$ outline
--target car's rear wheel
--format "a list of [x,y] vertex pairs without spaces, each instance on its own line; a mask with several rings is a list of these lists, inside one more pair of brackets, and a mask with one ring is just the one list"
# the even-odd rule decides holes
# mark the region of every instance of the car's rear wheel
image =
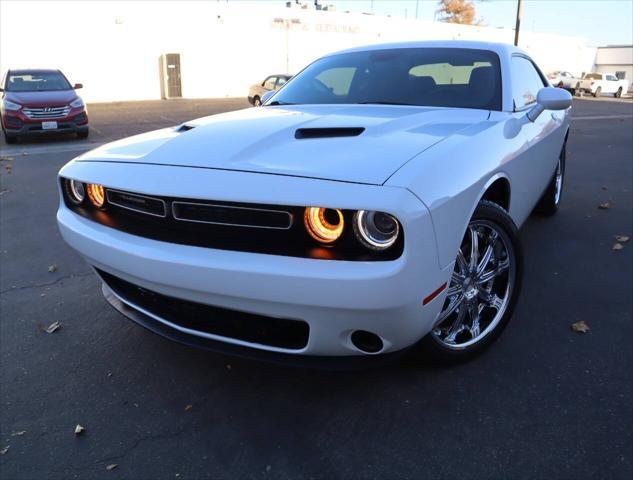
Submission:
[[574,95],[581,97],[582,96],[582,92],[581,87],[579,82],[575,85]]
[[432,330],[422,341],[421,347],[434,358],[443,361],[458,361],[465,360],[480,352],[488,346],[499,336],[511,317],[519,294],[523,268],[523,257],[517,227],[504,209],[495,203],[483,200],[475,210],[459,250],[442,310]]
[[548,216],[554,215],[558,210],[562,196],[564,182],[566,163],[566,145],[564,145],[559,157],[555,172],[549,184],[535,208],[535,212],[541,215]]
[[622,95],[623,90],[622,87],[619,87],[619,88],[615,94],[616,99],[617,98],[620,98]]
[[593,95],[594,97],[598,97],[601,96],[601,87],[597,87],[597,88]]
[[262,105],[261,99],[257,96],[253,98],[253,105],[257,107]]

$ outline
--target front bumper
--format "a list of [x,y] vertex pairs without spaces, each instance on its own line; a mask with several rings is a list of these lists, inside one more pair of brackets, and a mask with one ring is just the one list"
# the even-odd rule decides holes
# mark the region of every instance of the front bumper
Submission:
[[[135,164],[109,164],[105,162],[72,162],[60,172],[63,176],[129,191],[213,200],[236,201],[236,185],[240,186],[240,201],[271,204],[271,192],[276,192],[274,203],[292,205],[335,205],[339,208],[356,208],[381,209],[396,215],[405,230],[405,248],[401,257],[394,261],[374,262],[321,260],[221,250],[167,243],[131,235],[78,216],[61,203],[57,218],[63,238],[95,267],[135,285],[171,297],[232,310],[279,318],[300,320],[309,324],[309,336],[305,347],[297,349],[281,348],[182,328],[161,320],[160,312],[152,312],[154,323],[174,337],[217,342],[247,349],[287,355],[325,356],[373,356],[356,348],[350,338],[355,330],[369,331],[379,336],[384,346],[377,354],[393,353],[409,347],[430,331],[443,303],[443,294],[424,306],[423,299],[449,279],[453,266],[440,270],[430,216],[425,206],[406,189],[247,173]],[[131,301],[125,307],[134,311],[143,314]],[[169,178],[169,182],[160,182],[160,178]],[[126,298],[117,298],[119,302],[126,303]]]
[[[49,119],[45,118],[32,119],[23,114],[21,111],[13,112],[4,111],[2,117],[2,127],[5,133],[11,136],[19,136],[43,134],[54,133],[79,133],[87,131],[89,129],[87,112],[83,109],[72,109],[66,117]],[[57,128],[53,129],[43,129],[42,122],[57,122]]]

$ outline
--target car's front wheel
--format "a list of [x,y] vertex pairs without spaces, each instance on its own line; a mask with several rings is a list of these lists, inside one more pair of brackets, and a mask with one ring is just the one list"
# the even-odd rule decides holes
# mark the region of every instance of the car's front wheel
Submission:
[[262,104],[261,100],[257,95],[253,100],[253,105],[256,107],[261,106]]
[[596,97],[596,98],[601,96],[601,87],[597,87],[596,91],[594,92],[593,96]]
[[621,98],[623,90],[620,86],[615,94],[616,99],[617,98]]
[[483,200],[475,210],[459,250],[443,307],[431,332],[423,339],[421,347],[434,358],[443,361],[459,361],[468,359],[488,346],[499,336],[511,317],[519,294],[523,269],[523,257],[517,227],[506,211],[497,204]]
[[534,211],[540,215],[551,216],[557,212],[561,201],[563,191],[566,163],[566,145],[564,145],[559,157],[555,172],[548,186],[536,206]]

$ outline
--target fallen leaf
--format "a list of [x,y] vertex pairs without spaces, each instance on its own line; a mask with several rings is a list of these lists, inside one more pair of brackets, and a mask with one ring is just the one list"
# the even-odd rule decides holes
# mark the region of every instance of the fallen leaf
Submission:
[[75,435],[78,435],[84,432],[85,428],[82,425],[78,424],[77,424],[74,430]]
[[591,330],[587,323],[583,320],[571,324],[571,330],[577,333],[587,333]]
[[0,455],[4,455],[9,450],[10,446],[7,446],[1,449],[0,450]]
[[616,242],[611,249],[615,251],[619,251],[623,249],[624,248],[622,244]]
[[106,466],[106,470],[111,471],[117,468],[118,466],[118,464],[111,464]]
[[625,235],[616,235],[615,238],[616,241],[620,243],[625,243],[629,241],[630,239],[630,237]]
[[48,267],[48,272],[51,273],[52,273],[58,270],[58,266],[54,264],[53,264]]
[[58,321],[56,321],[51,324],[45,329],[45,332],[51,334],[53,333],[60,328],[61,328],[62,323]]
[[611,206],[610,202],[605,202],[600,204],[599,203],[598,209],[606,210],[611,208]]
[[194,406],[190,404],[188,405],[184,408],[184,411],[190,411],[193,407]]
[[24,430],[22,431],[18,431],[11,434],[11,436],[21,436],[25,434],[27,432]]

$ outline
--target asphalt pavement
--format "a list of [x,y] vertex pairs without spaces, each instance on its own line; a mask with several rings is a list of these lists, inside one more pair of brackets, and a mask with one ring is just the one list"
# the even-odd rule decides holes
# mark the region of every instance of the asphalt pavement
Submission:
[[[379,478],[516,479],[524,478],[629,479],[632,475],[632,315],[633,241],[623,243],[623,250],[613,250],[614,235],[632,236],[633,101],[576,98],[568,150],[567,175],[562,208],[554,218],[530,218],[520,231],[527,259],[523,290],[513,319],[497,343],[483,355],[466,364],[440,368],[412,355],[380,369],[341,373],[269,365],[191,349],[166,341],[132,324],[109,307],[101,295],[99,283],[82,259],[62,241],[54,220],[58,201],[56,174],[60,167],[83,149],[130,134],[179,123],[190,118],[247,106],[244,99],[229,99],[90,105],[92,132],[87,142],[64,137],[22,141],[12,147],[1,143],[0,212],[0,479],[122,478],[137,479]],[[589,334],[573,333],[570,324],[583,320],[591,327]],[[43,331],[56,321],[62,326],[52,334]],[[76,425],[85,427],[77,436]]]

